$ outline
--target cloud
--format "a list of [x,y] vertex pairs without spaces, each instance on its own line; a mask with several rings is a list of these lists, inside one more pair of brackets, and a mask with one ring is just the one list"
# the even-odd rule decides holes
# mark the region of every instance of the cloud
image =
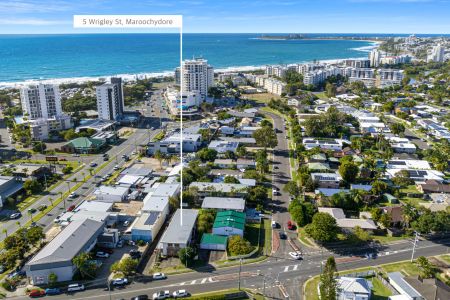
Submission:
[[61,20],[49,20],[33,18],[16,18],[10,19],[0,18],[0,25],[27,25],[40,26],[57,25],[68,24],[72,24],[72,22],[71,21]]

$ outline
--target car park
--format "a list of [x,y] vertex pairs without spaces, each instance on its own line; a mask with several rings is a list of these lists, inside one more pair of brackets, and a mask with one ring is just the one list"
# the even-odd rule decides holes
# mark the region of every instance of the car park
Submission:
[[101,258],[108,258],[109,256],[109,254],[104,252],[103,252],[100,251],[96,253],[96,257]]
[[68,285],[67,290],[69,292],[83,291],[85,289],[84,285],[79,283],[74,283],[76,284],[72,284]]
[[162,291],[154,293],[152,299],[155,300],[166,299],[171,297],[171,295],[169,291],[167,289],[166,291]]
[[48,295],[57,295],[61,294],[61,290],[58,288],[48,288],[45,290],[45,294]]
[[165,274],[163,273],[154,273],[152,277],[154,281],[155,280],[160,280],[165,279],[167,278]]
[[301,252],[297,251],[293,252],[289,252],[289,255],[296,260],[298,260],[302,259],[302,257]]
[[189,293],[185,290],[177,290],[179,291],[174,291],[172,295],[174,299],[175,298],[181,298],[188,297],[189,295]]

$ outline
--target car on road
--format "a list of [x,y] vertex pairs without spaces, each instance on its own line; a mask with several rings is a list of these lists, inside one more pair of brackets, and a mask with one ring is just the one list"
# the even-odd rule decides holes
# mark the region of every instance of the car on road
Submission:
[[116,286],[123,286],[127,284],[128,284],[128,279],[126,278],[119,278],[115,279],[111,281],[111,285]]
[[29,292],[29,297],[34,298],[41,297],[45,296],[45,291],[41,289],[34,289]]
[[297,251],[293,251],[295,252],[289,252],[289,255],[293,258],[297,260],[298,260],[302,259],[302,255],[301,252]]
[[277,222],[273,221],[271,223],[271,227],[273,228],[277,228],[277,224],[278,226]]
[[188,297],[189,295],[189,293],[185,290],[177,290],[179,291],[174,291],[172,295],[174,299],[175,298],[181,298]]
[[70,212],[74,210],[75,209],[75,205],[72,205],[67,208],[67,212]]
[[154,281],[155,280],[160,280],[165,279],[167,278],[165,274],[163,273],[154,273],[152,277]]
[[279,238],[284,240],[287,239],[287,236],[285,232],[281,231],[279,233]]
[[45,294],[48,295],[57,295],[61,294],[61,290],[58,288],[49,288],[45,289]]
[[295,230],[295,225],[290,219],[287,224],[287,228],[290,230]]
[[23,215],[19,212],[15,212],[17,213],[14,213],[10,215],[10,219],[17,219],[21,217]]
[[96,167],[97,165],[97,163],[93,162],[91,164],[90,162],[90,167]]
[[100,252],[96,252],[96,257],[99,258],[108,258],[109,256],[109,254],[108,253],[99,251]]
[[169,291],[167,290],[165,291],[161,291],[153,294],[153,295],[152,299],[155,300],[166,299],[171,297],[171,295]]
[[272,194],[275,196],[279,194],[278,190],[274,188],[272,191]]
[[80,155],[76,153],[72,154],[73,157],[80,157]]
[[77,197],[78,195],[74,192],[73,192],[69,194],[69,198],[73,199]]
[[133,297],[132,296],[131,300],[147,300],[149,299],[147,295],[141,295]]
[[67,290],[67,292],[71,292],[82,291],[85,289],[84,285],[79,283],[74,283],[76,284],[72,284],[68,285]]
[[120,168],[120,166],[119,165],[115,165],[113,169],[115,170],[119,170]]

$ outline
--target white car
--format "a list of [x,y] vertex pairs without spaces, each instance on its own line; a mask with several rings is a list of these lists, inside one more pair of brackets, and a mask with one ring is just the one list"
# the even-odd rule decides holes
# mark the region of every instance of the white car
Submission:
[[71,194],[70,192],[69,198],[73,198],[72,199],[77,197],[77,194],[73,192]]
[[79,283],[74,283],[76,284],[72,284],[68,285],[67,291],[69,292],[82,291],[85,289],[84,285]]
[[154,293],[152,298],[153,300],[166,299],[171,297],[170,293],[167,289],[166,291],[162,291],[155,293]]
[[111,284],[114,286],[122,286],[128,284],[128,279],[126,278],[119,278],[112,280]]
[[295,252],[289,252],[289,255],[293,258],[297,260],[303,259],[302,258],[301,252],[297,251]]
[[119,170],[120,168],[120,166],[119,165],[115,165],[113,169],[115,170]]
[[103,252],[100,251],[96,253],[96,257],[101,258],[108,258],[109,256],[109,254],[104,252]]
[[160,280],[165,279],[167,278],[165,274],[163,273],[154,273],[152,277],[154,281],[155,280]]
[[172,295],[174,299],[175,298],[181,298],[188,297],[189,295],[187,291],[185,290],[177,290],[179,291],[174,291]]

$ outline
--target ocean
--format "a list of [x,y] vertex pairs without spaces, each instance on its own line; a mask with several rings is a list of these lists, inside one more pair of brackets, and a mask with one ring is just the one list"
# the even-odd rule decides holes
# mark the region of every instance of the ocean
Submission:
[[[95,78],[114,75],[131,76],[138,74],[153,76],[172,73],[179,64],[179,34],[69,34],[67,35],[0,35],[0,86],[34,80]],[[216,69],[248,69],[263,66],[267,64],[284,64],[352,58],[367,57],[368,53],[374,46],[374,42],[355,40],[321,40],[307,39],[299,40],[272,40],[260,39],[261,34],[183,34],[183,58],[203,57]]]

